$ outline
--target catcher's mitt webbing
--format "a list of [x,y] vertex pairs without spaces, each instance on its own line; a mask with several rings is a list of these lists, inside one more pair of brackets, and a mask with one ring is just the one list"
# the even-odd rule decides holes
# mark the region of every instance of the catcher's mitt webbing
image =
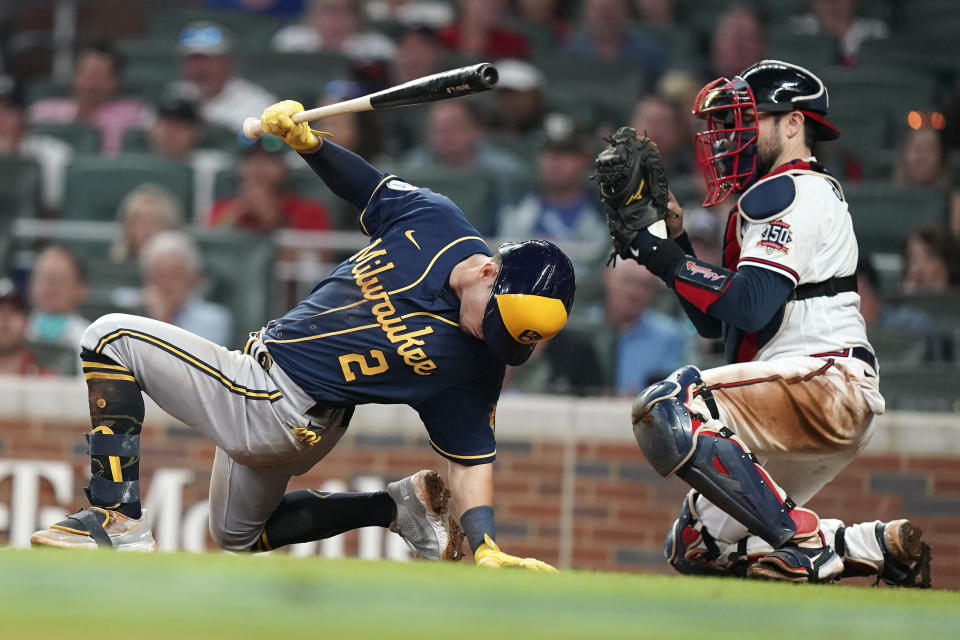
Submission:
[[600,200],[604,203],[615,254],[624,258],[628,257],[630,244],[642,230],[668,215],[668,187],[662,158],[655,143],[647,137],[638,135],[634,128],[622,127],[606,140],[608,146],[600,152],[595,162],[595,174]]

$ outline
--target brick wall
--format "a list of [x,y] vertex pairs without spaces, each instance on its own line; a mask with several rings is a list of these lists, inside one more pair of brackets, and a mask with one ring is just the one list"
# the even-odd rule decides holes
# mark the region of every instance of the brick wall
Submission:
[[[645,462],[630,433],[613,416],[626,415],[626,404],[507,398],[499,408],[496,504],[500,544],[511,553],[535,556],[557,565],[584,569],[667,572],[661,553],[664,535],[675,518],[686,487],[679,479],[662,480]],[[960,589],[960,429],[949,415],[893,414],[882,418],[873,445],[815,498],[810,506],[826,517],[840,517],[848,523],[905,516],[922,526],[934,548],[934,585]],[[88,463],[80,434],[88,427],[72,410],[58,417],[35,389],[19,404],[0,405],[0,441],[0,541],[7,542],[16,516],[16,492],[10,466],[33,460],[68,462],[73,484],[67,498],[58,500],[50,480],[41,478],[37,485],[36,519],[79,506]],[[317,488],[338,481],[350,489],[374,488],[420,468],[446,469],[441,458],[431,451],[415,416],[401,408],[361,409],[347,436],[327,459],[306,475],[292,481],[291,488]],[[214,447],[192,432],[152,409],[142,436],[144,492],[149,502],[154,471],[162,468],[191,471],[193,480],[183,485],[179,505],[185,521],[190,508],[205,500]],[[344,554],[359,553],[361,536],[354,532],[341,538]],[[391,555],[387,539],[362,553]],[[186,532],[176,546],[188,546]]]

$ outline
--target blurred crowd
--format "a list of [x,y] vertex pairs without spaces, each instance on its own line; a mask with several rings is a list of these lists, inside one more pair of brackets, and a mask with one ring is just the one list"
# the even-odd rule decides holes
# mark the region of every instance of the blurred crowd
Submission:
[[[578,301],[569,329],[538,352],[533,365],[509,373],[509,385],[519,392],[632,394],[686,362],[712,367],[723,359],[717,344],[699,339],[658,280],[634,264],[606,267],[609,245],[604,217],[589,177],[603,137],[624,124],[656,140],[699,255],[719,263],[721,229],[731,203],[703,209],[704,186],[692,148],[697,122],[689,115],[693,97],[705,81],[732,76],[763,57],[782,57],[820,74],[831,93],[831,115],[847,135],[817,151],[819,158],[843,183],[861,242],[860,283],[863,311],[882,362],[952,366],[960,358],[956,317],[943,319],[960,285],[960,67],[955,34],[960,25],[960,8],[927,0],[796,0],[749,2],[672,0],[227,0],[131,3],[129,20],[113,15],[107,32],[83,16],[110,2],[79,2],[68,75],[55,73],[56,42],[31,46],[28,38],[7,37],[0,53],[0,204],[5,234],[0,301],[0,373],[75,373],[78,337],[94,313],[121,308],[171,322],[230,347],[298,294],[274,281],[260,313],[239,317],[232,299],[245,286],[217,287],[203,265],[211,234],[276,239],[276,273],[294,273],[309,249],[285,247],[274,231],[322,232],[355,230],[357,213],[331,196],[295,155],[273,137],[251,143],[237,134],[241,123],[278,99],[298,99],[308,108],[349,99],[432,73],[484,60],[497,64],[501,82],[490,94],[397,110],[339,116],[318,123],[339,144],[410,181],[451,195],[483,234],[495,239],[548,238],[569,247],[578,271]],[[12,37],[44,24],[43,10],[7,8],[0,30]],[[18,233],[18,218],[76,223],[60,235]],[[113,223],[100,243],[78,242],[72,232],[86,222]],[[350,248],[326,244],[310,258],[326,263]],[[32,47],[49,49],[49,65],[38,67]],[[922,46],[939,47],[938,54],[922,58]]]

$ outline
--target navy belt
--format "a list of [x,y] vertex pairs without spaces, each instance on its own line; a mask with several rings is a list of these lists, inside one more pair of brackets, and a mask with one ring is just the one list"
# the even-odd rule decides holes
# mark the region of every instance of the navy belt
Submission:
[[812,354],[812,357],[852,357],[860,360],[867,364],[876,371],[878,371],[877,364],[877,360],[874,354],[869,350],[863,347],[855,347],[833,352],[827,352]]

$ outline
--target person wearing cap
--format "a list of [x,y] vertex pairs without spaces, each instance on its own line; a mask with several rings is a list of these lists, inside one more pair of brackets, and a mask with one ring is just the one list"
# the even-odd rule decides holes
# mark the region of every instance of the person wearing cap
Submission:
[[233,37],[226,28],[216,23],[200,21],[191,23],[182,29],[178,37],[177,50],[181,57],[181,75],[184,81],[193,86],[199,96],[201,113],[205,122],[238,130],[246,118],[253,114],[261,112],[265,106],[275,102],[275,96],[259,85],[233,74]]
[[189,91],[174,90],[163,95],[155,105],[156,117],[148,132],[149,148],[155,155],[190,165],[194,179],[194,193],[193,211],[198,218],[210,210],[214,200],[215,177],[218,172],[230,167],[234,161],[231,155],[218,149],[198,148],[205,126],[197,100],[192,98]]
[[545,119],[542,145],[537,157],[538,177],[537,191],[527,194],[514,205],[505,207],[499,212],[497,235],[501,237],[537,237],[561,242],[572,241],[579,242],[584,248],[577,260],[577,266],[596,270],[607,253],[609,234],[595,192],[588,181],[591,166],[590,143],[572,119],[562,114],[552,114]]
[[36,123],[85,123],[97,128],[101,136],[101,151],[106,154],[115,154],[122,149],[123,136],[126,131],[141,124],[146,114],[144,106],[138,99],[118,98],[118,90],[121,82],[122,58],[108,43],[98,43],[82,49],[77,56],[72,79],[70,96],[46,98],[31,105],[29,109],[29,120]]
[[0,376],[22,376],[47,375],[51,372],[41,367],[27,343],[26,333],[29,322],[29,308],[24,298],[16,289],[9,279],[2,279],[0,283]]
[[65,180],[65,170],[73,156],[73,149],[66,143],[54,137],[30,132],[28,128],[27,109],[18,85],[11,77],[0,76],[0,157],[17,157],[34,160],[39,164],[42,173],[41,204],[47,211],[56,211],[61,204]]
[[495,102],[489,127],[490,132],[496,139],[518,141],[531,134],[538,132],[542,127],[545,114],[545,79],[539,69],[525,60],[506,59],[496,62],[499,78],[494,95]]
[[215,202],[206,217],[212,227],[235,229],[262,233],[282,229],[320,231],[330,229],[332,225],[330,213],[325,204],[302,197],[291,190],[289,182],[290,170],[284,159],[286,153],[281,142],[275,136],[265,136],[255,143],[247,147],[237,167],[239,182],[234,193]]
[[[322,138],[305,123],[295,124],[290,117],[304,109],[298,102],[285,101],[269,107],[260,118],[265,131],[283,138],[333,192],[359,209],[358,227],[371,241],[342,263],[293,309],[252,334],[243,351],[230,351],[176,327],[142,317],[114,314],[96,320],[82,337],[82,357],[89,390],[92,431],[88,436],[93,476],[86,491],[91,506],[32,536],[33,545],[81,548],[108,546],[126,551],[156,547],[140,505],[138,456],[143,410],[142,388],[159,406],[217,443],[210,490],[210,531],[217,545],[230,550],[267,550],[293,543],[320,539],[362,526],[382,526],[398,533],[418,556],[435,560],[459,557],[464,534],[478,566],[516,566],[541,571],[554,570],[542,561],[509,555],[497,547],[493,500],[496,406],[507,365],[523,365],[538,344],[561,331],[572,309],[575,291],[573,266],[559,248],[543,240],[506,243],[493,252],[452,200],[377,169],[358,156]],[[434,451],[448,462],[448,489],[437,471],[424,470],[388,485],[386,492],[325,494],[311,489],[286,493],[288,480],[318,464],[345,432],[356,404],[406,404],[419,413]],[[459,524],[447,505],[452,496],[460,512]]]
[[[718,205],[734,194],[737,200],[726,221],[720,265],[697,256],[683,228],[683,211],[671,196],[666,229],[659,233],[646,227],[616,249],[619,258],[636,260],[673,289],[689,319],[703,338],[723,338],[728,365],[702,371],[689,365],[642,391],[634,401],[631,418],[637,441],[649,462],[663,477],[675,474],[692,487],[666,540],[667,561],[681,573],[744,575],[751,578],[799,582],[829,582],[849,575],[873,575],[893,586],[930,587],[930,549],[919,527],[905,519],[851,524],[824,518],[803,506],[854,459],[869,440],[875,416],[884,413],[876,355],[867,337],[855,276],[859,249],[841,184],[819,164],[813,152],[820,142],[837,139],[841,132],[829,121],[829,92],[819,77],[806,68],[780,60],[759,60],[731,78],[721,76],[700,89],[692,112],[706,123],[695,144],[708,192],[703,205]],[[610,215],[631,215],[623,205]]]

